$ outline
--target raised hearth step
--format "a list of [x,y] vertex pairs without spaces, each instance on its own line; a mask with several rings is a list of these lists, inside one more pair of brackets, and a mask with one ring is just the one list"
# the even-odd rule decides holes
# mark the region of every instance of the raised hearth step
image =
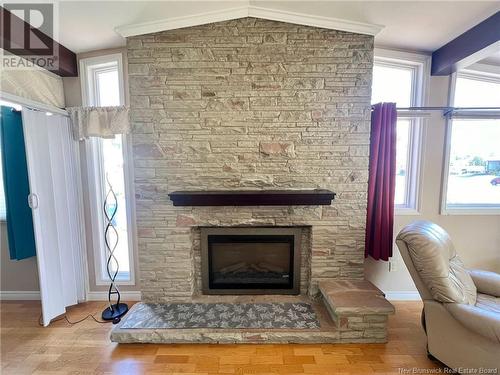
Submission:
[[375,314],[386,315],[393,314],[395,310],[393,305],[385,299],[384,293],[367,280],[329,280],[319,282],[319,288],[325,302],[330,311],[336,314],[331,318],[335,318],[340,315],[368,315]]
[[366,280],[328,280],[319,282],[319,289],[323,298],[324,303],[337,328],[340,332],[341,337],[360,336],[366,338],[375,338],[387,341],[387,317],[395,312],[394,306],[390,302],[386,300],[384,294],[370,282]]

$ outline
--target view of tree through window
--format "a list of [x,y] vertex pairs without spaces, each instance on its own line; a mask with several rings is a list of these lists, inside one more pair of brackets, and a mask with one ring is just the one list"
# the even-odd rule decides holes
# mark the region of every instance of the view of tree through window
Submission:
[[[500,119],[479,118],[452,119],[448,179],[446,199],[447,207],[470,205],[476,205],[485,206],[496,205],[500,206]],[[454,107],[487,107],[500,106],[500,79],[496,80],[488,78],[465,76],[459,76],[456,83]]]

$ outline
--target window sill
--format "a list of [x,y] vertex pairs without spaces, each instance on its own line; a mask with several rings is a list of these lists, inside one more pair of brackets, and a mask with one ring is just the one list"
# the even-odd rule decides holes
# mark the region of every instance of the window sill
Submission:
[[[135,286],[135,280],[117,280],[119,279],[115,280],[114,284],[120,286]],[[97,280],[96,282],[96,286],[109,286],[109,285],[111,281],[109,280]]]
[[409,207],[395,207],[395,208],[394,212],[395,216],[420,216],[421,214],[417,209]]
[[487,215],[500,215],[500,206],[490,206],[492,207],[484,206],[457,206],[453,207],[447,207],[441,210],[441,215],[474,215],[478,216]]

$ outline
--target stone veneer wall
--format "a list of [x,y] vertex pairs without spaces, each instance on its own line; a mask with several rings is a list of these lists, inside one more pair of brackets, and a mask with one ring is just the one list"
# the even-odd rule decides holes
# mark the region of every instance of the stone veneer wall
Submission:
[[[197,290],[198,245],[197,226],[270,225],[310,226],[310,257],[309,293],[316,294],[318,280],[329,278],[363,278],[364,241],[369,151],[370,92],[373,55],[373,38],[369,36],[250,18],[241,19],[127,38],[135,178],[141,295],[145,301],[188,300]],[[338,194],[332,206],[250,207],[173,207],[166,194],[175,190],[244,189],[304,189],[309,188],[331,189]]]

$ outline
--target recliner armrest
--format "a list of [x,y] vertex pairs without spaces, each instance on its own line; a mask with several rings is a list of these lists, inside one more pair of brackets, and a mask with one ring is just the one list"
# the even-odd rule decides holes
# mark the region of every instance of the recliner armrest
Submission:
[[464,326],[470,330],[497,343],[500,343],[500,315],[491,311],[482,309],[472,305],[456,303],[446,303],[445,307],[455,319],[459,321]]
[[488,271],[478,270],[469,270],[469,273],[475,284],[478,292],[481,293],[491,295],[496,297],[500,297],[500,274]]

